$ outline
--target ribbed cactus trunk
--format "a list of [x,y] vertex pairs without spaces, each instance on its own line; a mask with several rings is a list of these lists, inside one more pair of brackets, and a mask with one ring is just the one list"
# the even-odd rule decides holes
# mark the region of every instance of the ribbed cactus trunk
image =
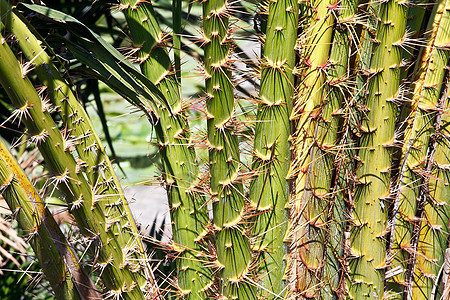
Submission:
[[290,121],[294,88],[293,76],[292,72],[295,64],[295,54],[294,47],[296,40],[298,17],[298,1],[286,0],[278,0],[268,2],[268,11],[267,28],[262,61],[260,96],[255,132],[254,155],[253,169],[256,175],[250,186],[250,197],[251,205],[254,210],[255,222],[253,229],[254,239],[252,247],[258,254],[259,282],[261,288],[258,293],[270,299],[284,296],[286,284],[282,281],[286,265],[285,260],[286,248],[284,244],[287,225],[287,216],[286,207],[288,202],[289,188],[287,177],[289,167],[290,153],[289,149]]
[[447,112],[450,108],[450,95],[449,90],[450,84],[450,80],[447,74],[445,82],[446,90],[438,105],[437,127],[434,136],[434,156],[432,162],[431,174],[428,179],[429,183],[429,195],[424,204],[423,213],[422,224],[418,224],[420,232],[417,248],[417,261],[412,265],[415,265],[413,282],[407,288],[406,292],[410,299],[440,299],[443,294],[443,285],[447,288],[447,298],[448,296],[448,282],[443,282],[441,272],[444,263],[444,259],[448,259],[443,255],[448,244],[448,228],[450,212],[448,201],[450,197],[450,171],[448,167],[450,164],[450,158],[449,153],[450,145],[449,141],[450,135],[450,118]]
[[387,211],[388,205],[385,201],[390,194],[390,182],[391,160],[397,109],[395,102],[400,93],[399,89],[402,46],[402,42],[404,38],[408,7],[408,3],[393,0],[380,3],[379,12],[379,18],[373,48],[373,54],[368,71],[370,75],[368,85],[368,93],[365,103],[365,109],[361,127],[361,136],[359,148],[359,157],[361,162],[356,172],[358,180],[354,197],[354,208],[351,221],[352,225],[350,240],[351,248],[349,266],[351,274],[347,283],[350,297],[354,299],[381,299],[384,295],[384,278],[386,263],[386,247]]
[[92,280],[87,274],[79,263],[79,258],[72,246],[66,239],[44,202],[17,162],[2,141],[0,139],[0,192],[18,222],[21,229],[28,234],[29,241],[47,279],[51,286],[57,299],[65,300],[78,299],[100,299],[101,295],[97,290]]
[[[440,1],[432,13],[428,28],[429,33],[429,43],[421,52],[420,63],[417,67],[416,78],[412,100],[412,105],[404,138],[404,143],[402,159],[402,165],[400,169],[397,190],[398,194],[394,211],[394,215],[398,220],[392,237],[394,242],[392,253],[393,257],[392,268],[400,266],[406,271],[406,276],[402,273],[393,279],[402,286],[407,286],[407,291],[411,292],[412,278],[412,268],[416,269],[416,274],[420,279],[414,286],[420,286],[417,291],[412,293],[414,298],[421,299],[422,294],[425,300],[430,297],[433,284],[424,278],[432,274],[436,276],[444,257],[436,266],[437,270],[423,270],[422,266],[414,267],[416,260],[417,242],[420,226],[418,219],[423,212],[425,201],[433,203],[432,199],[426,200],[428,196],[424,189],[428,188],[429,175],[423,175],[430,173],[429,167],[431,139],[434,132],[439,100],[441,96],[441,89],[450,52],[444,46],[449,40],[450,35],[445,30],[450,24],[450,17],[445,15],[447,1]],[[435,253],[431,255],[432,251],[423,249],[427,253],[436,260],[436,253],[444,253],[446,245],[433,240],[433,234],[429,233],[425,224],[422,233],[422,235],[430,238],[422,241],[427,244],[426,249],[434,248]],[[425,218],[426,222],[436,222],[441,225],[442,220],[436,220],[438,214],[431,207],[439,208],[439,205],[425,205],[428,209],[425,215],[430,214],[431,220]],[[428,291],[418,291],[426,287]],[[426,272],[426,276],[422,276],[421,272]],[[440,238],[446,240],[445,234]],[[449,218],[443,214],[442,218]],[[426,281],[425,285],[420,281]]]
[[[448,84],[447,77],[450,52],[447,46],[450,40],[448,29],[450,25],[450,1],[443,0],[438,2],[435,6],[428,25],[429,33],[429,43],[421,52],[421,64],[418,70],[419,74],[415,86],[413,98],[413,107],[414,117],[408,141],[411,147],[408,151],[408,157],[405,173],[410,176],[406,177],[405,187],[410,184],[414,186],[405,197],[416,196],[417,201],[416,205],[417,211],[412,212],[414,218],[408,271],[406,275],[406,295],[415,299],[429,299],[433,296],[440,297],[441,289],[436,281],[439,277],[439,273],[444,260],[443,254],[447,246],[447,229],[450,210],[446,200],[438,181],[449,182],[445,171],[439,170],[441,165],[438,161],[446,158],[448,149],[442,148],[445,143],[446,117],[443,117],[443,108],[447,106],[448,96],[448,85],[444,95],[441,94],[444,81]],[[441,124],[443,118],[445,123]]]
[[89,117],[81,104],[77,99],[68,85],[53,64],[52,60],[41,46],[41,42],[31,33],[29,24],[25,24],[22,16],[9,8],[6,0],[1,0],[0,11],[3,17],[2,21],[8,30],[13,33],[27,59],[33,62],[38,77],[46,87],[46,91],[52,104],[58,111],[68,131],[68,138],[73,141],[79,160],[79,164],[86,173],[88,183],[92,186],[97,197],[101,198],[101,203],[106,211],[109,224],[123,246],[124,252],[127,256],[131,268],[136,274],[141,289],[153,297],[157,297],[157,288],[152,271],[132,215],[117,178],[100,139],[94,129]]
[[102,269],[102,280],[111,295],[123,297],[125,299],[140,299],[144,297],[142,292],[137,285],[137,279],[127,262],[126,254],[118,242],[105,213],[103,204],[99,203],[100,199],[96,197],[82,174],[77,171],[79,167],[70,152],[71,145],[64,138],[49,114],[23,69],[8,46],[4,37],[0,36],[1,43],[0,48],[0,83],[4,88],[15,108],[14,112],[26,126],[31,140],[38,147],[46,162],[52,177],[48,180],[58,185],[69,207],[69,211],[73,214],[82,233],[86,236],[92,238],[95,249],[97,266]]
[[133,46],[139,50],[137,54],[142,72],[158,87],[169,103],[169,107],[159,107],[159,119],[155,124],[158,143],[163,164],[163,179],[167,189],[172,225],[174,248],[178,253],[177,265],[178,285],[180,295],[186,299],[204,299],[208,297],[212,283],[212,270],[204,266],[207,258],[201,245],[210,230],[208,226],[209,221],[204,197],[200,185],[200,176],[195,151],[191,143],[189,127],[183,109],[180,92],[180,88],[173,73],[172,64],[164,44],[164,34],[161,30],[154,16],[153,8],[148,1],[131,1],[125,0],[121,2],[120,8],[124,11],[130,30]]
[[[424,177],[421,189],[418,196],[416,219],[414,223],[413,234],[411,245],[412,250],[408,263],[408,269],[406,274],[405,293],[405,298],[410,299],[441,299],[443,288],[446,283],[441,280],[441,274],[444,263],[444,259],[448,259],[444,255],[448,242],[448,232],[444,228],[448,227],[450,209],[447,202],[442,200],[442,190],[438,186],[437,181],[448,180],[448,174],[440,172],[433,171],[433,165],[436,164],[435,157],[438,146],[438,141],[441,129],[441,125],[449,125],[441,122],[444,114],[445,113],[439,112],[436,117],[436,121],[435,126],[436,132],[431,138],[429,148],[430,151],[423,174],[430,176]],[[436,108],[441,109],[448,100],[448,88],[446,93],[440,100]],[[435,179],[431,180],[431,176],[437,176]],[[447,156],[448,149],[443,151]],[[446,192],[444,188],[444,198]],[[439,152],[444,149],[440,148]]]
[[336,143],[338,120],[332,113],[340,108],[340,100],[336,94],[328,93],[326,88],[327,70],[334,67],[329,64],[330,52],[333,36],[334,11],[337,7],[335,0],[328,1],[314,1],[310,2],[312,12],[308,22],[308,27],[305,31],[306,37],[302,39],[301,59],[303,64],[299,68],[304,71],[300,78],[299,97],[294,106],[294,117],[298,117],[294,131],[295,138],[293,144],[295,155],[291,170],[295,175],[294,200],[291,216],[293,225],[290,231],[291,241],[290,257],[294,258],[290,264],[290,272],[296,282],[295,292],[300,297],[311,298],[319,296],[322,286],[325,255],[325,247],[328,234],[327,222],[332,196],[330,192],[333,169],[333,147]]
[[[321,293],[323,299],[338,299],[343,291],[344,276],[342,258],[344,254],[344,235],[347,219],[344,199],[348,201],[348,180],[345,169],[349,163],[349,154],[353,151],[349,142],[349,125],[352,117],[349,113],[350,105],[346,100],[349,96],[349,92],[346,87],[351,80],[349,76],[349,64],[353,58],[352,50],[357,46],[352,43],[352,35],[351,28],[355,28],[356,13],[358,0],[343,0],[337,7],[339,12],[334,29],[334,36],[328,64],[327,81],[324,97],[325,102],[323,106],[322,116],[319,120],[316,138],[318,145],[317,150],[320,150],[315,161],[320,160],[326,162],[326,166],[321,172],[323,182],[321,186],[329,188],[325,201],[327,217],[327,223],[326,230],[322,232],[326,249],[324,255],[322,283],[323,289]],[[319,194],[315,191],[314,195]],[[313,190],[321,190],[316,188]]]
[[216,232],[216,250],[219,270],[220,282],[219,290],[225,299],[256,299],[254,284],[249,282],[251,255],[250,244],[244,220],[245,212],[244,190],[240,171],[242,167],[240,161],[238,138],[236,134],[235,125],[234,90],[231,72],[229,68],[231,56],[229,19],[231,4],[226,0],[208,0],[203,2],[203,17],[204,57],[207,99],[206,104],[207,128],[208,132],[207,139],[211,179],[210,184],[213,202],[213,214],[214,228]]

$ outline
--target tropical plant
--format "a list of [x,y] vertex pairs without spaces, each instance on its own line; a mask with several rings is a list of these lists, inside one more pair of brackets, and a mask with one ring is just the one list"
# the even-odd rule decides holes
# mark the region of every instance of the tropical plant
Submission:
[[[120,298],[127,299],[160,299],[174,297],[185,299],[450,299],[448,239],[449,205],[449,108],[450,0],[432,2],[329,0],[294,1],[290,0],[260,1],[256,6],[223,0],[202,0],[202,21],[198,36],[186,38],[187,29],[182,28],[183,2],[172,0],[173,39],[160,28],[156,4],[141,0],[120,0],[113,7],[126,18],[126,41],[131,49],[125,56],[79,20],[46,6],[22,4],[16,8],[1,0],[0,83],[4,90],[2,105],[9,108],[1,130],[7,122],[25,125],[24,137],[39,149],[49,174],[45,188],[64,200],[85,241],[85,257],[59,229],[45,204],[46,194],[38,194],[2,141],[0,152],[0,186],[3,195],[27,236],[58,299]],[[174,256],[176,272],[165,278],[155,276],[116,174],[89,117],[73,92],[70,77],[75,70],[82,77],[100,80],[141,111],[155,130],[155,140],[161,159],[161,179],[167,191],[173,235],[172,243],[163,245]],[[196,39],[203,50],[199,54],[205,96],[189,101],[182,98],[182,51],[193,52],[187,45]],[[250,31],[255,60],[241,53],[240,34]],[[204,116],[193,129],[191,119],[200,112]],[[37,21],[47,38],[47,42],[31,24]],[[89,266],[101,280],[95,282],[85,270]],[[255,91],[240,85],[243,78],[253,83]],[[209,151],[202,162],[204,147]],[[248,15],[254,15],[254,28]],[[188,10],[197,5],[189,2]]]

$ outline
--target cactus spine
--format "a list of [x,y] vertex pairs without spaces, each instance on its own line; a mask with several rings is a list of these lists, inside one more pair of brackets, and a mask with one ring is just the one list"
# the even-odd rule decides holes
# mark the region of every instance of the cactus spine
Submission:
[[284,256],[286,252],[284,244],[284,236],[287,226],[287,214],[285,210],[288,203],[289,188],[287,180],[290,155],[289,147],[290,125],[289,120],[292,108],[292,101],[294,88],[293,76],[292,72],[295,64],[295,56],[294,47],[296,38],[298,19],[298,1],[286,0],[277,0],[268,2],[268,11],[267,28],[262,61],[260,96],[260,102],[257,117],[255,132],[253,171],[258,175],[252,182],[250,188],[250,200],[256,216],[253,231],[255,240],[252,246],[259,256],[258,265],[260,278],[259,282],[263,288],[259,293],[270,299],[277,297],[284,297],[285,285],[282,280],[285,268]]
[[205,0],[203,4],[203,24],[206,88],[207,95],[206,110],[208,134],[207,142],[209,150],[209,159],[211,179],[211,191],[213,202],[213,215],[214,227],[216,231],[216,251],[222,285],[221,290],[225,299],[255,299],[255,288],[248,280],[250,269],[251,254],[250,245],[243,222],[245,210],[244,193],[242,181],[239,177],[240,167],[239,145],[234,126],[234,95],[231,71],[229,71],[231,51],[230,45],[229,10],[230,3],[226,0]]
[[148,1],[122,0],[119,8],[124,11],[130,29],[133,45],[139,49],[137,53],[142,72],[158,87],[169,103],[170,107],[160,107],[159,114],[160,118],[156,124],[157,137],[163,164],[164,179],[167,189],[172,222],[174,249],[180,253],[177,262],[179,293],[186,299],[207,299],[212,283],[212,273],[210,269],[203,267],[206,259],[201,244],[208,232],[208,217],[204,197],[198,192],[200,183],[199,170],[196,160],[195,152],[191,144],[189,128],[183,110],[179,86],[173,73],[170,58],[164,46],[164,36],[154,16],[153,8]]

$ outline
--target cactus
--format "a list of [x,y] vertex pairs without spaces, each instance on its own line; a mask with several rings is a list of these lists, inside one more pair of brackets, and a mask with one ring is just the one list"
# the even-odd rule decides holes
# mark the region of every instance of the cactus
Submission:
[[163,44],[164,35],[155,19],[152,6],[146,1],[133,1],[123,0],[118,8],[124,11],[129,26],[134,47],[138,48],[137,56],[143,73],[159,88],[169,103],[169,107],[159,107],[160,118],[156,125],[157,138],[163,163],[163,175],[168,194],[171,217],[173,221],[174,247],[179,254],[178,265],[178,283],[179,293],[186,299],[204,299],[208,296],[212,281],[212,270],[203,267],[207,262],[201,243],[210,230],[208,226],[208,217],[205,203],[206,199],[199,193],[200,175],[196,160],[196,155],[191,145],[189,128],[184,115],[180,93],[180,88],[173,73],[171,61]]
[[[399,219],[392,237],[394,241],[394,247],[392,251],[393,259],[392,267],[394,268],[401,263],[403,269],[408,270],[407,265],[411,255],[414,261],[416,246],[413,242],[414,238],[413,227],[416,222],[416,212],[420,201],[425,201],[422,191],[424,184],[423,172],[426,172],[427,161],[430,154],[429,145],[431,137],[435,128],[434,121],[442,84],[445,73],[445,67],[449,57],[449,51],[441,46],[449,39],[444,29],[448,25],[445,10],[446,1],[441,1],[432,14],[429,27],[430,32],[429,44],[421,53],[421,63],[417,68],[416,74],[417,78],[412,98],[412,107],[405,134],[402,161],[397,189],[399,203],[394,208],[394,213]],[[395,281],[411,290],[412,274],[407,272],[404,276],[396,276]],[[426,298],[430,297],[430,291],[423,294]],[[437,277],[437,271],[433,272]],[[432,215],[431,211],[427,212]],[[426,222],[434,222],[430,220]]]
[[446,92],[439,101],[437,108],[439,110],[436,123],[436,129],[430,147],[434,156],[430,159],[428,172],[430,176],[424,179],[429,183],[428,187],[429,193],[423,201],[421,205],[422,211],[422,222],[416,225],[419,231],[416,241],[415,249],[417,249],[416,261],[412,260],[410,264],[414,269],[414,274],[411,274],[411,282],[406,291],[407,295],[414,299],[439,299],[442,295],[442,286],[447,286],[447,282],[440,282],[439,278],[444,262],[444,254],[447,246],[448,232],[443,228],[447,228],[450,214],[449,206],[447,202],[449,190],[448,186],[449,178],[448,170],[446,167],[450,161],[448,155],[448,132],[449,120],[447,112],[449,108],[449,80],[448,75],[445,81],[446,88]]
[[[423,51],[422,60],[423,67],[419,68],[420,72],[418,83],[415,87],[413,106],[416,110],[411,137],[413,147],[410,151],[411,161],[407,160],[407,167],[411,169],[405,172],[418,182],[422,180],[417,197],[417,209],[415,217],[420,221],[415,221],[412,237],[411,248],[419,253],[412,252],[409,262],[412,267],[408,269],[406,287],[406,293],[414,299],[428,299],[433,296],[440,296],[440,290],[436,283],[443,260],[442,253],[446,250],[448,234],[441,230],[447,226],[449,209],[443,197],[441,185],[436,181],[448,182],[445,172],[431,166],[441,166],[446,156],[446,150],[442,146],[446,139],[441,137],[445,137],[446,119],[443,112],[447,106],[448,96],[448,86],[446,86],[447,94],[441,95],[443,82],[448,83],[448,77],[446,73],[450,52],[446,46],[450,36],[445,28],[448,28],[450,19],[450,2],[441,0],[435,7],[429,23],[430,33],[429,43]],[[428,174],[434,174],[436,179],[430,180],[431,176],[417,177],[419,173]],[[426,162],[422,172],[417,170]],[[417,188],[412,190],[417,192]]]
[[[326,221],[326,230],[322,232],[322,236],[326,242],[324,255],[325,260],[322,283],[324,289],[321,294],[324,299],[337,299],[342,287],[343,276],[341,259],[344,250],[342,246],[344,239],[343,235],[346,219],[344,213],[345,209],[344,198],[348,198],[343,191],[347,185],[344,171],[342,166],[347,163],[348,159],[345,152],[352,151],[347,148],[348,135],[346,127],[349,123],[352,116],[348,115],[349,105],[344,100],[349,93],[345,86],[348,74],[349,64],[352,58],[351,51],[355,46],[351,42],[352,33],[350,28],[354,25],[358,1],[353,0],[342,1],[338,7],[339,13],[335,26],[333,42],[328,63],[330,67],[328,71],[327,84],[324,97],[327,101],[323,107],[322,115],[318,122],[318,133],[315,139],[322,142],[321,146],[316,148],[316,159],[312,162],[319,165],[315,168],[320,170],[321,176],[315,175],[323,180],[322,184],[315,183],[311,185],[315,195],[320,195],[319,189],[327,193],[325,200],[327,216]],[[321,167],[320,161],[324,162],[327,167]],[[333,178],[328,175],[334,171]],[[347,119],[343,122],[342,117]]]
[[385,239],[387,224],[387,212],[385,200],[390,194],[390,178],[391,158],[397,110],[395,102],[399,94],[401,55],[401,47],[405,32],[408,2],[392,1],[380,3],[380,11],[370,68],[366,71],[370,74],[368,85],[368,93],[365,105],[366,109],[362,124],[362,135],[359,146],[359,156],[361,163],[356,172],[359,181],[355,191],[354,202],[354,208],[352,212],[351,247],[351,257],[349,263],[351,275],[348,281],[348,285],[350,296],[355,299],[371,299],[375,297],[382,298],[384,294],[384,275],[386,264]]
[[126,298],[144,298],[141,290],[136,288],[137,280],[135,276],[130,270],[126,261],[127,249],[125,245],[120,245],[111,228],[116,223],[109,220],[103,206],[96,197],[83,176],[77,171],[79,167],[70,153],[70,144],[64,139],[36,91],[24,72],[21,66],[8,46],[4,37],[0,36],[1,43],[0,48],[0,83],[6,91],[21,120],[26,124],[32,141],[36,144],[47,163],[52,176],[51,180],[60,187],[66,198],[70,211],[75,217],[78,225],[83,234],[91,238],[97,246],[98,256],[97,262],[99,267],[103,268],[102,276],[105,284],[112,294],[120,295]]
[[207,139],[211,179],[210,185],[213,202],[213,219],[216,232],[216,250],[221,282],[220,289],[226,299],[256,299],[254,284],[249,282],[251,255],[249,239],[246,235],[247,228],[243,225],[245,212],[244,191],[240,171],[242,167],[240,163],[238,139],[235,132],[235,115],[233,85],[230,67],[231,46],[229,23],[229,16],[232,9],[228,1],[207,0],[203,2],[203,26],[206,86],[206,110],[208,133]]
[[[294,160],[291,165],[291,172],[295,172],[295,191],[291,216],[294,223],[290,231],[292,242],[292,255],[298,255],[297,261],[292,261],[291,271],[296,278],[298,293],[305,298],[318,297],[321,286],[323,270],[323,260],[326,241],[327,223],[330,194],[332,165],[332,148],[336,141],[337,125],[336,118],[330,115],[340,107],[339,98],[331,93],[327,95],[326,88],[326,70],[334,68],[329,56],[332,42],[333,24],[335,19],[333,11],[337,8],[336,1],[330,1],[314,1],[310,3],[313,13],[309,16],[308,27],[305,31],[307,35],[303,40],[304,45],[301,50],[303,65],[299,67],[302,72],[300,77],[299,98],[295,103],[293,115],[299,118],[295,125]],[[338,41],[335,45],[340,46]],[[307,241],[316,241],[311,243]]]
[[257,174],[250,187],[250,202],[256,216],[253,231],[254,239],[252,247],[257,252],[260,278],[258,282],[266,289],[260,289],[260,294],[266,295],[269,300],[275,297],[283,297],[285,286],[282,280],[285,269],[284,255],[285,251],[284,239],[287,226],[287,214],[285,210],[288,202],[289,189],[287,179],[289,164],[289,145],[290,125],[289,120],[291,112],[294,88],[293,71],[295,60],[294,48],[298,18],[298,1],[282,0],[268,2],[268,13],[267,28],[262,61],[260,99],[255,130],[254,155],[253,169]]
[[[134,220],[120,185],[100,139],[94,129],[88,115],[56,68],[36,37],[30,31],[31,25],[27,25],[16,11],[10,13],[6,0],[2,0],[0,7],[4,23],[9,31],[14,34],[23,52],[29,61],[33,61],[37,75],[42,82],[46,86],[51,103],[57,108],[70,133],[70,137],[74,142],[78,157],[85,169],[89,185],[95,188],[97,194],[101,195],[101,202],[108,212],[109,218],[118,225],[110,227],[120,238],[120,244],[127,245],[130,264],[136,264],[129,269],[135,270],[140,286],[144,291],[156,295],[157,291],[156,284],[141,240],[135,237],[140,235],[136,228]],[[155,289],[150,292],[146,289]]]
[[95,284],[80,265],[78,256],[59,228],[53,217],[36,190],[25,174],[4,143],[0,139],[0,191],[21,227],[28,234],[30,243],[39,261],[45,275],[58,299],[100,299],[101,295],[96,289]]

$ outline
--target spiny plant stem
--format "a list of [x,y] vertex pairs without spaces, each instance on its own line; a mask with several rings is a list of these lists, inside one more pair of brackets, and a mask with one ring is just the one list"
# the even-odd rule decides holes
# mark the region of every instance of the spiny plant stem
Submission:
[[[446,83],[447,88],[444,95],[440,98],[436,107],[437,113],[434,127],[435,131],[430,139],[428,148],[429,153],[426,159],[426,164],[422,172],[424,176],[418,196],[417,203],[416,219],[413,223],[413,229],[411,243],[411,252],[406,273],[405,288],[404,299],[441,299],[441,293],[444,283],[439,280],[440,275],[445,259],[442,255],[447,247],[448,239],[448,233],[440,230],[449,224],[449,210],[447,202],[432,198],[433,194],[430,189],[437,186],[430,185],[432,170],[435,163],[434,159],[441,129],[441,126],[444,113],[443,107],[447,105],[448,97],[448,77]],[[447,180],[448,176],[440,174],[434,174],[438,180]]]
[[[342,118],[343,111],[348,111],[350,103],[346,103],[344,99],[349,95],[348,82],[349,64],[352,54],[352,26],[354,29],[358,0],[343,0],[338,7],[338,16],[334,31],[333,43],[330,54],[327,81],[327,87],[325,91],[322,114],[318,121],[316,139],[317,143],[314,164],[319,172],[315,172],[310,184],[316,197],[328,189],[328,195],[321,206],[325,207],[324,213],[327,212],[327,226],[326,231],[322,230],[322,235],[325,247],[322,285],[324,285],[324,289],[321,294],[323,299],[338,299],[343,279],[340,260],[343,256],[343,233],[345,229],[345,208],[343,188],[347,188],[346,180],[343,165],[348,163],[347,153],[351,151],[347,149],[348,133],[342,129]],[[322,178],[322,185],[318,184],[317,178]],[[347,122],[352,117],[348,115]],[[343,131],[342,138],[338,136]]]
[[387,224],[387,204],[385,200],[390,194],[390,176],[391,160],[397,108],[394,102],[400,94],[399,87],[400,82],[401,48],[405,33],[408,3],[403,1],[390,0],[381,3],[379,9],[379,17],[373,49],[373,54],[370,64],[370,68],[366,71],[370,74],[367,99],[365,103],[366,110],[362,122],[359,155],[361,163],[357,170],[356,174],[359,181],[356,187],[354,198],[354,208],[351,221],[352,225],[350,241],[351,245],[351,256],[349,263],[351,275],[348,280],[349,293],[352,299],[381,299],[384,295],[384,278],[386,263],[386,246],[385,239]]
[[161,30],[154,16],[153,8],[148,1],[122,0],[119,8],[124,11],[130,30],[133,46],[138,48],[137,54],[142,72],[158,87],[169,102],[170,107],[160,107],[160,118],[155,125],[164,169],[163,178],[167,189],[172,222],[174,249],[180,253],[177,261],[178,283],[180,295],[187,299],[207,299],[212,283],[212,273],[210,269],[204,267],[206,260],[204,250],[201,245],[209,230],[208,225],[209,221],[204,198],[199,190],[200,178],[195,152],[191,144],[189,128],[183,110],[179,86],[173,73],[170,59],[164,45],[164,34]]
[[442,255],[447,247],[448,237],[448,226],[450,211],[448,201],[450,193],[449,183],[450,181],[450,173],[447,166],[450,165],[450,159],[448,153],[450,146],[449,140],[450,134],[450,119],[448,113],[450,106],[450,82],[448,74],[445,81],[446,91],[437,107],[437,116],[435,132],[431,140],[430,150],[435,149],[433,155],[429,158],[431,171],[426,174],[425,180],[429,182],[424,191],[423,202],[418,204],[421,211],[418,212],[418,219],[422,221],[416,225],[420,232],[415,231],[419,237],[414,245],[417,254],[410,261],[411,269],[410,273],[414,272],[414,278],[409,277],[408,285],[405,289],[405,293],[409,299],[440,299],[441,295],[443,282],[439,282],[440,272],[442,266],[444,262],[444,256]]
[[335,145],[337,130],[337,118],[331,116],[333,111],[338,109],[340,104],[336,97],[329,98],[325,91],[326,71],[329,66],[329,58],[332,41],[334,17],[333,11],[337,6],[335,0],[310,2],[312,12],[308,22],[308,28],[304,31],[307,36],[304,40],[301,71],[304,72],[300,78],[299,98],[294,105],[294,116],[299,118],[295,126],[295,138],[293,144],[295,151],[294,160],[291,167],[295,177],[295,188],[292,218],[294,227],[290,230],[292,243],[290,251],[290,255],[298,254],[290,270],[297,279],[297,292],[302,297],[309,298],[318,297],[321,289],[325,243],[327,235],[327,207],[329,206],[331,181],[333,154],[325,154]]
[[[429,44],[422,52],[420,63],[417,70],[411,109],[405,134],[402,158],[403,162],[399,172],[398,184],[396,188],[397,196],[394,207],[394,216],[398,219],[392,236],[393,244],[392,255],[394,255],[392,264],[393,268],[400,266],[406,271],[409,257],[415,247],[411,244],[413,225],[416,221],[417,200],[422,189],[423,181],[423,174],[429,154],[429,142],[434,130],[434,122],[436,115],[436,109],[440,96],[441,88],[450,52],[444,48],[450,35],[444,30],[450,25],[450,17],[445,15],[447,0],[442,0],[438,4],[432,14],[428,28],[429,32]],[[395,282],[403,286],[410,286],[405,281],[405,277],[403,273],[394,277]],[[431,287],[427,294],[423,291],[425,297],[430,297]],[[443,251],[441,246],[439,251]]]
[[252,246],[259,256],[258,265],[259,279],[258,283],[262,286],[259,293],[270,299],[277,297],[283,297],[286,285],[283,281],[285,266],[284,257],[287,249],[284,244],[287,225],[287,218],[286,207],[288,202],[289,190],[287,179],[290,155],[289,147],[290,125],[289,120],[292,108],[292,102],[294,86],[292,71],[295,63],[295,54],[294,47],[296,39],[298,19],[298,2],[291,0],[277,0],[268,2],[268,10],[267,29],[262,61],[260,100],[255,128],[254,157],[253,169],[256,173],[256,177],[252,182],[250,188],[250,200],[255,212],[255,222],[253,229],[254,241]]
[[[406,221],[413,221],[414,229],[411,238],[409,268],[406,275],[405,293],[414,299],[430,299],[440,268],[443,262],[442,254],[445,250],[447,245],[447,234],[439,229],[447,226],[449,209],[446,202],[439,193],[435,195],[437,185],[436,179],[446,181],[445,172],[439,172],[433,181],[434,187],[430,184],[429,191],[425,190],[429,186],[430,176],[425,175],[430,173],[433,159],[430,155],[430,150],[437,147],[430,138],[435,130],[439,131],[439,127],[435,127],[434,123],[439,126],[436,117],[442,115],[442,104],[439,108],[440,97],[447,101],[447,95],[441,96],[442,83],[446,74],[450,53],[447,47],[450,36],[447,29],[450,25],[450,1],[442,0],[435,5],[428,27],[430,33],[429,44],[421,52],[421,65],[418,69],[418,74],[413,97],[413,122],[405,140],[409,147],[406,151],[407,159],[401,200],[407,204]],[[416,201],[410,202],[411,196],[415,196]],[[442,159],[442,153],[438,153],[438,159]],[[409,236],[405,235],[407,242]],[[426,166],[425,163],[431,160]]]
[[140,285],[144,292],[149,292],[153,297],[157,297],[157,288],[152,271],[132,215],[113,168],[100,139],[95,131],[88,115],[54,65],[51,59],[41,46],[41,42],[30,32],[31,25],[26,23],[18,12],[7,10],[7,0],[2,0],[0,12],[3,17],[3,22],[8,30],[14,34],[20,47],[28,60],[33,62],[38,77],[46,87],[51,102],[59,111],[63,121],[67,127],[70,137],[74,142],[76,150],[85,170],[89,184],[93,187],[97,196],[101,198],[102,209],[106,209],[108,222],[117,223],[111,227],[115,232],[129,262],[130,271],[135,272]]
[[115,233],[110,229],[113,224],[107,223],[106,214],[100,203],[101,199],[94,198],[94,194],[82,173],[77,172],[79,168],[70,152],[70,146],[64,138],[29,80],[24,73],[23,69],[8,46],[4,37],[0,35],[0,82],[11,100],[21,121],[25,123],[32,141],[36,144],[44,158],[53,177],[48,179],[58,185],[66,200],[69,205],[69,211],[73,214],[82,233],[93,240],[94,252],[98,254],[96,267],[102,267],[102,279],[106,287],[112,295],[119,296],[125,299],[144,299],[142,291],[138,288],[135,275],[129,271],[122,245],[118,244]]
[[245,278],[250,276],[251,253],[249,240],[243,221],[245,210],[244,192],[242,181],[239,177],[239,172],[241,167],[240,160],[238,139],[235,133],[234,122],[234,96],[231,72],[229,69],[231,52],[230,46],[229,9],[229,2],[225,0],[205,0],[203,4],[203,33],[205,40],[204,51],[207,100],[206,99],[209,157],[211,180],[211,189],[213,204],[214,227],[216,231],[216,250],[222,286],[220,290],[226,299],[255,299],[255,287]]
[[[357,73],[355,89],[354,96],[354,101],[357,103],[363,103],[367,95],[368,83],[368,74],[364,72],[369,69],[371,58],[373,52],[372,50],[374,45],[373,40],[375,38],[376,30],[378,22],[378,18],[380,7],[380,1],[374,0],[370,0],[367,4],[367,11],[365,12],[368,16],[367,24],[365,25],[363,30],[361,34],[361,46],[358,50],[357,67]],[[357,122],[360,120],[354,120],[351,122]]]
[[45,203],[27,177],[4,143],[0,139],[0,191],[22,230],[28,234],[30,244],[39,261],[46,278],[49,282],[58,299],[100,299],[101,295],[97,290],[92,280],[87,274],[79,263],[79,258],[61,231],[49,210],[45,207]]
[[[414,0],[410,2],[410,6],[408,10],[408,19],[406,27],[408,31],[407,38],[408,40],[403,49],[402,57],[405,67],[401,74],[401,80],[403,81],[416,74],[418,69],[421,65],[420,61],[419,56],[419,49],[424,45],[421,45],[420,38],[428,28],[423,28],[427,10],[426,7],[428,0]],[[407,101],[402,105],[397,123],[398,140],[403,140],[406,129],[410,122],[409,121],[412,107],[410,102]],[[398,170],[402,154],[402,147],[397,151],[394,152],[393,175],[400,175]],[[399,179],[393,178],[398,184]],[[430,13],[426,15],[432,15]]]

